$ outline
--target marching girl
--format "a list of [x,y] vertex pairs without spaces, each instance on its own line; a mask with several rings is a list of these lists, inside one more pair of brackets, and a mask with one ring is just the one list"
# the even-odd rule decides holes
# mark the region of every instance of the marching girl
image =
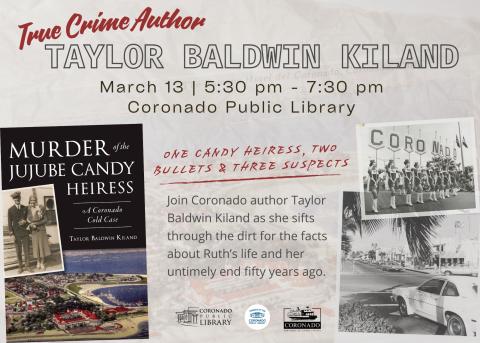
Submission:
[[454,163],[450,164],[449,173],[451,186],[452,196],[456,196],[457,194],[457,188],[458,184],[457,177],[457,171],[456,167]]
[[410,166],[410,162],[407,158],[404,162],[403,175],[404,186],[406,197],[406,204],[409,206],[413,206],[412,201],[412,192],[414,180],[414,172],[412,168]]
[[421,178],[420,183],[422,186],[422,190],[423,190],[421,198],[422,204],[424,201],[423,193],[426,191],[430,191],[429,177],[428,176],[427,171],[425,168],[421,168]]
[[436,187],[437,181],[435,169],[432,162],[427,162],[427,172],[430,195],[429,200],[432,201],[436,202],[438,201],[436,195]]
[[425,171],[421,169],[418,162],[415,162],[413,170],[414,172],[414,183],[413,181],[415,191],[417,192],[417,196],[416,203],[423,204],[424,202],[423,197],[424,187],[428,185],[428,179],[426,176]]
[[446,161],[444,164],[443,176],[444,180],[443,179],[444,191],[444,198],[448,198],[450,197],[449,190],[451,186],[450,173],[449,174],[448,164]]
[[405,183],[405,176],[403,170],[397,170],[397,189],[399,194],[402,195],[407,195]]
[[443,170],[441,166],[437,164],[436,168],[437,178],[437,189],[439,193],[439,199],[445,199],[444,184],[444,174]]
[[398,172],[397,168],[396,168],[393,160],[390,160],[387,165],[386,168],[387,181],[391,192],[390,202],[390,206],[392,209],[396,209],[396,199],[395,195],[397,187],[398,177]]
[[379,172],[377,168],[377,166],[374,160],[371,160],[369,164],[368,173],[367,188],[372,194],[373,201],[372,202],[372,210],[374,213],[378,213],[378,190]]

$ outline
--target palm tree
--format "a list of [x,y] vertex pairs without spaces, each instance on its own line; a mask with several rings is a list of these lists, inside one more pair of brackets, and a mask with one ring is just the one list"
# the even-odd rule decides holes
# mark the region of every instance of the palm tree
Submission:
[[383,251],[382,250],[379,254],[380,257],[382,261],[383,261],[386,255],[387,254]]
[[356,192],[344,192],[343,199],[342,247],[342,252],[347,253],[344,249],[344,237],[348,238],[345,244],[345,248],[351,248],[351,234],[368,235],[373,233],[387,225],[391,226],[392,232],[404,232],[410,252],[414,256],[424,260],[430,259],[432,255],[431,240],[435,235],[435,228],[439,225],[444,216],[430,216],[383,219],[375,219],[362,221],[361,216],[361,204],[360,193]]

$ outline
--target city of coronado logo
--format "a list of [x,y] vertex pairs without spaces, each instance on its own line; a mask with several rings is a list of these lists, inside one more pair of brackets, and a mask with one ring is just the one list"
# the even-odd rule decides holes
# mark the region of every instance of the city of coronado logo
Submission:
[[321,329],[321,308],[312,308],[308,306],[303,306],[305,307],[284,308],[284,330],[308,330],[312,329],[319,330]]
[[256,305],[252,305],[246,310],[244,318],[247,326],[254,330],[261,330],[268,326],[270,319],[270,314],[268,310],[265,306],[258,304],[254,304]]

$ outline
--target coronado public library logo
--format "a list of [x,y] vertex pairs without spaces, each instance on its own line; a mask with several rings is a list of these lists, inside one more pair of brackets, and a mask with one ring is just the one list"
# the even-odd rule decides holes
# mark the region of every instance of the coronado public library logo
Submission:
[[176,312],[177,318],[177,323],[181,325],[188,326],[227,326],[231,325],[233,313],[231,308],[209,308],[189,307],[181,312]]

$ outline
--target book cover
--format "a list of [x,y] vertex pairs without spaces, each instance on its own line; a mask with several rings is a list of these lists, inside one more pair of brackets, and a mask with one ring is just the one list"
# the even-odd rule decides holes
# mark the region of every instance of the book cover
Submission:
[[4,128],[0,130],[4,222],[3,237],[5,284],[6,332],[8,342],[121,339],[130,338],[148,338],[148,305],[147,284],[142,126],[138,124],[110,125]]

